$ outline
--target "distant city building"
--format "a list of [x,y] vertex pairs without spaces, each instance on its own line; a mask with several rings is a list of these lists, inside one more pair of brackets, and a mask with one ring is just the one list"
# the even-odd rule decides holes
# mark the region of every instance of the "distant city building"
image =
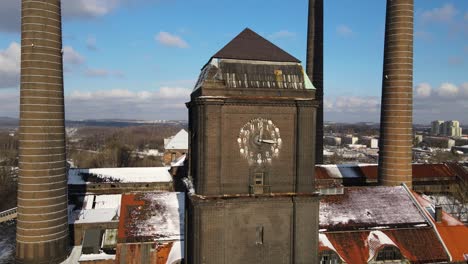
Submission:
[[425,137],[423,141],[424,144],[425,142],[428,146],[432,147],[445,148],[453,148],[451,147],[455,146],[455,140],[445,137]]
[[342,138],[342,143],[345,144],[356,144],[358,142],[358,138],[354,136],[350,135],[348,135]]
[[325,136],[324,139],[324,144],[326,145],[333,146],[337,146],[341,145],[342,139],[340,137],[332,136]]
[[431,135],[442,135],[452,137],[461,137],[462,135],[462,129],[460,125],[459,121],[455,120],[445,121],[445,122],[441,120],[438,120],[431,122]]
[[378,148],[378,139],[371,137],[363,137],[360,139],[360,143],[365,145],[369,148],[373,148],[374,149]]
[[433,135],[437,135],[442,134],[441,130],[442,124],[445,122],[441,120],[436,120],[431,122],[431,130],[430,134]]
[[164,147],[165,149],[163,157],[163,163],[166,165],[170,165],[170,163],[175,161],[179,158],[184,155],[188,152],[188,134],[186,130],[182,129],[175,136],[168,138],[164,139]]

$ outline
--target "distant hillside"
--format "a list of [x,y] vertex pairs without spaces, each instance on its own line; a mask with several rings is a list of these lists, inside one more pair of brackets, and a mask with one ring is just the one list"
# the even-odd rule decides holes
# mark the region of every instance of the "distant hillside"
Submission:
[[[140,120],[131,120],[109,119],[100,119],[98,120],[78,120],[80,121],[72,120],[66,120],[66,126],[71,127],[91,126],[100,127],[118,127],[139,126],[157,124],[175,124],[186,125],[188,121],[182,120],[156,120],[152,121]],[[19,120],[15,118],[5,117],[0,117],[0,129],[8,129],[17,128],[19,124]]]
[[9,129],[18,127],[19,123],[19,120],[15,118],[5,117],[1,117],[0,115],[0,129]]

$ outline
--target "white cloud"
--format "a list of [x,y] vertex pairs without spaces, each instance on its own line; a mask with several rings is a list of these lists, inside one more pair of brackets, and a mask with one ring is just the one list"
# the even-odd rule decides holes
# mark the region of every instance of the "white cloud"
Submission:
[[63,60],[64,64],[75,65],[79,65],[84,63],[85,62],[85,58],[79,53],[70,46],[64,46],[63,49]]
[[97,17],[105,15],[109,13],[119,6],[122,1],[118,0],[63,0],[62,3],[63,16],[66,18],[82,18]]
[[468,82],[466,82],[460,85],[460,92],[461,96],[462,96],[467,99],[468,99]]
[[9,32],[19,32],[20,30],[20,17],[21,1],[15,0],[1,0],[0,17],[0,31]]
[[173,47],[184,48],[188,48],[189,46],[186,41],[185,41],[180,37],[167,32],[161,31],[155,36],[155,40],[162,44],[166,46]]
[[336,32],[341,36],[346,37],[354,35],[354,33],[352,29],[349,26],[345,25],[340,25],[336,28]]
[[445,98],[449,97],[453,97],[457,96],[459,92],[459,88],[454,84],[450,83],[443,83],[437,90],[437,94],[441,97],[445,97]]
[[269,36],[270,39],[277,39],[292,38],[296,36],[296,33],[288,31],[289,30],[281,30],[279,31],[274,33],[270,35]]
[[451,22],[454,18],[458,11],[455,8],[452,4],[445,4],[445,5],[439,8],[435,8],[431,10],[426,11],[421,14],[422,21],[425,23],[436,22]]
[[16,42],[12,42],[6,49],[0,51],[0,88],[13,87],[17,87],[19,82],[20,66],[20,53],[21,51],[20,44]]
[[374,113],[378,111],[380,106],[380,100],[378,97],[370,96],[366,96],[362,97],[358,96],[340,96],[332,100],[327,100],[324,104],[325,109],[331,112],[361,112]]
[[187,111],[184,103],[188,101],[192,89],[177,87],[163,87],[157,90],[132,91],[125,89],[100,90],[91,92],[75,91],[65,98],[67,105],[67,118],[72,119],[101,118],[118,118],[141,119],[187,119]]
[[[0,88],[11,88],[19,86],[20,72],[20,63],[21,49],[20,44],[16,42],[12,42],[6,49],[0,51]],[[84,63],[85,58],[76,51],[70,46],[63,46],[64,53],[63,55],[64,67],[66,71],[71,69],[71,67],[79,65]]]
[[18,118],[19,114],[19,93],[20,95],[19,89],[15,88],[16,89],[4,89],[0,90],[0,116],[2,116]]
[[430,84],[428,83],[420,83],[422,84],[418,84],[415,89],[416,95],[415,93],[416,97],[424,98],[430,96],[432,92],[432,88]]

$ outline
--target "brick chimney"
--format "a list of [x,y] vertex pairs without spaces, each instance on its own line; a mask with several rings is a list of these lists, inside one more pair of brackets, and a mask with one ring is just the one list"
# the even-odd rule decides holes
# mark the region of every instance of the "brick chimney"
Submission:
[[380,130],[379,175],[379,184],[386,186],[395,186],[404,183],[411,188],[412,184],[412,105],[413,83],[413,30],[414,0],[387,0],[384,58],[383,69],[382,96]]
[[21,64],[19,150],[18,207],[16,245],[16,263],[59,263],[66,259],[68,252],[67,179],[66,168],[63,82],[61,19],[61,0],[44,0],[40,1],[22,0],[21,39]]

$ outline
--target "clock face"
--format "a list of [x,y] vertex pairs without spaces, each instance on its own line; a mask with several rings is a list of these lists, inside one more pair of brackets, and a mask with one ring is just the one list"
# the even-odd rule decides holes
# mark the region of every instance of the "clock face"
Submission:
[[271,164],[273,159],[279,157],[282,141],[279,128],[274,124],[272,120],[264,118],[256,118],[251,120],[241,127],[237,141],[240,151],[240,155],[246,159],[250,165],[256,164],[259,165],[267,165]]

